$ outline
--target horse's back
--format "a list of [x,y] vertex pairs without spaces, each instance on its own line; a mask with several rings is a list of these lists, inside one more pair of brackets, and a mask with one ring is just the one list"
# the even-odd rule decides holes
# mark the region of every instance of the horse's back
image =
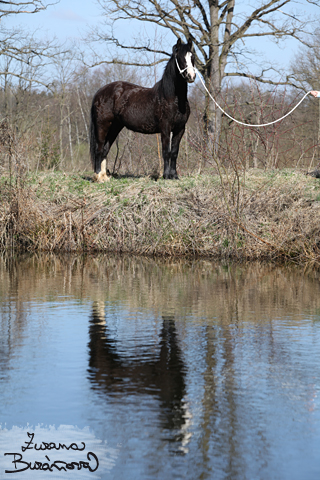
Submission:
[[117,81],[107,84],[99,89],[94,96],[93,101],[94,105],[96,103],[107,102],[111,100],[117,102],[123,98],[126,100],[131,97],[135,97],[148,96],[149,91],[153,89],[140,86],[129,82],[123,81]]
[[144,87],[131,83],[123,81],[117,81],[106,85],[98,90],[93,99],[93,107],[95,111],[100,113],[105,119],[111,120],[111,116],[118,122],[131,130],[143,133],[156,133],[159,131],[158,118],[158,101],[153,88]]

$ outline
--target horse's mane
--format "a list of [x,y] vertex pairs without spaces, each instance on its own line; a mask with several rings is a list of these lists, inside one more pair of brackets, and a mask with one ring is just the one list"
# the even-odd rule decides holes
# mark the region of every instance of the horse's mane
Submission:
[[[181,95],[186,96],[187,94],[187,84],[177,72],[175,62],[175,58],[173,54],[167,64],[164,70],[163,76],[159,82],[157,82],[156,86],[160,96],[166,98],[174,97],[177,93],[181,93]],[[178,86],[178,92],[176,91]]]

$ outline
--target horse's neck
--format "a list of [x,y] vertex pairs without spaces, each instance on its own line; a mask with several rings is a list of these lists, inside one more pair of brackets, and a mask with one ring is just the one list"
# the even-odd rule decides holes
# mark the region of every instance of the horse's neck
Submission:
[[187,101],[187,83],[182,77],[176,70],[173,57],[171,58],[165,70],[162,78],[160,82],[160,87],[162,90],[165,98],[171,98],[178,97],[179,101]]

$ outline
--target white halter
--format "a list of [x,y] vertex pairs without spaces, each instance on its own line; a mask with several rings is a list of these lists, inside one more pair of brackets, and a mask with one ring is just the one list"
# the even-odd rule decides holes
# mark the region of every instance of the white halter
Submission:
[[188,67],[187,67],[182,70],[181,69],[178,63],[177,58],[175,55],[175,59],[178,70],[181,75],[185,72],[183,71],[186,71]]
[[[179,72],[183,77],[183,73],[188,69],[188,66],[187,66],[183,69],[181,69],[177,60],[177,56],[175,56],[175,58],[176,64]],[[196,73],[194,66],[193,68],[195,73]]]

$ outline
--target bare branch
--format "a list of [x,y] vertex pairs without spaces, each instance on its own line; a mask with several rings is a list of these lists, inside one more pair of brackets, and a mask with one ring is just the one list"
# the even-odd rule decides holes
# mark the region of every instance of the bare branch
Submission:
[[296,81],[294,83],[293,79],[294,79],[293,75],[288,75],[286,76],[286,80],[282,81],[280,80],[274,81],[269,78],[265,78],[264,76],[267,71],[272,70],[270,69],[266,69],[262,71],[260,75],[254,75],[246,73],[240,72],[230,72],[226,73],[225,77],[239,77],[251,79],[261,83],[280,86],[280,85],[285,86],[291,86],[297,88],[301,88]]
[[0,18],[3,17],[14,14],[19,14],[23,13],[32,14],[37,13],[44,10],[48,8],[48,6],[53,5],[59,2],[59,0],[50,3],[46,3],[42,0],[18,1],[20,0],[2,0],[0,3]]
[[[124,65],[136,65],[150,66],[160,64],[161,58],[146,60],[147,55],[155,54],[163,59],[169,56],[165,49],[155,48],[141,37],[130,45],[115,34],[117,22],[129,21],[146,23],[162,31],[170,32],[171,38],[191,38],[193,42],[196,66],[204,77],[208,90],[212,92],[220,91],[225,77],[238,77],[252,79],[264,84],[290,85],[296,88],[298,84],[290,74],[283,80],[269,80],[266,68],[259,73],[243,71],[237,66],[234,72],[229,72],[227,67],[233,63],[235,58],[241,56],[245,60],[239,63],[245,65],[257,63],[253,49],[248,53],[245,47],[245,41],[249,39],[270,39],[278,43],[289,38],[295,40],[297,44],[312,48],[310,38],[314,32],[313,22],[306,17],[308,4],[320,6],[320,0],[307,0],[306,6],[301,7],[302,12],[297,11],[297,2],[293,0],[262,0],[246,5],[246,14],[237,12],[239,0],[203,0],[99,0],[105,20],[104,27],[110,31],[103,35],[99,32],[92,32],[92,40],[111,43],[119,52],[131,51],[145,54],[144,58],[138,59],[122,58],[114,53],[107,59],[100,59],[94,63],[120,63]],[[215,124],[211,131],[219,130],[219,114],[208,100],[206,107],[206,120]],[[241,52],[235,55],[235,47]],[[170,55],[172,45],[167,49]],[[289,7],[295,6],[295,12]]]

